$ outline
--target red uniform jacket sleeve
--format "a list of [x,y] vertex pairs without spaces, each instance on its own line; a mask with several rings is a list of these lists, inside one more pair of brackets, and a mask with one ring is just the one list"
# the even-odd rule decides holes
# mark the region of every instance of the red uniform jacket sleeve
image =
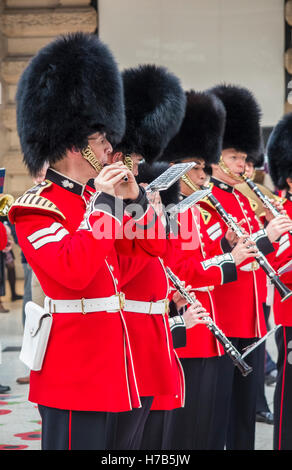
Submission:
[[4,249],[6,247],[7,243],[7,233],[4,225],[1,221],[0,223],[0,251]]
[[[15,207],[12,216],[16,226],[17,237],[29,264],[36,266],[46,266],[47,274],[61,284],[75,290],[83,290],[92,280],[104,261],[105,257],[111,252],[114,246],[115,239],[121,228],[123,214],[123,210],[120,206],[120,211],[111,204],[111,197],[107,197],[104,193],[100,193],[92,202],[79,228],[71,234],[61,219],[46,212],[29,210]],[[113,208],[112,213],[102,211],[106,201],[108,206]]]

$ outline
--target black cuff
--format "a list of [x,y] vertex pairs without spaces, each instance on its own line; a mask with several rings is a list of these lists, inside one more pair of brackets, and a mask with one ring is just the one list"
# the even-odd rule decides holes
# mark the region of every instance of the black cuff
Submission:
[[232,262],[227,261],[223,263],[221,267],[222,269],[222,284],[225,284],[229,282],[233,282],[237,280],[237,269],[234,261]]
[[122,223],[124,212],[124,208],[122,199],[113,196],[104,192],[99,193],[95,193],[97,194],[93,196],[92,202],[90,205],[90,212],[99,211],[106,213],[117,219]]
[[175,349],[177,348],[186,346],[186,329],[185,324],[183,319],[179,314],[171,319],[170,320],[170,328],[172,336],[173,342],[173,346]]
[[231,253],[224,253],[226,254],[218,255],[202,262],[201,263],[205,271],[206,270],[211,267],[218,267],[221,269],[221,273],[222,279],[221,283],[224,284],[238,280],[237,279],[237,271],[234,259]]
[[169,317],[173,317],[178,315],[179,314],[175,303],[172,299],[169,303]]
[[232,248],[227,240],[225,236],[223,237],[222,238],[220,242],[221,248],[224,253],[228,253],[232,251]]
[[254,242],[255,242],[258,249],[261,252],[265,255],[267,255],[273,252],[274,251],[274,247],[272,243],[270,241],[265,230],[261,228],[258,232],[254,233],[251,237]]
[[125,208],[131,217],[135,219],[136,218],[138,219],[142,217],[146,212],[149,205],[149,202],[146,194],[146,190],[144,188],[140,187],[139,188],[139,193],[138,197],[134,200],[130,199],[126,199],[123,201],[124,205]]

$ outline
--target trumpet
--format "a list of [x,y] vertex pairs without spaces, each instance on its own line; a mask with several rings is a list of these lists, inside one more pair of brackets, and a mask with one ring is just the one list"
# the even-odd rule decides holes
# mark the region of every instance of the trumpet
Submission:
[[10,208],[14,202],[14,198],[12,195],[8,194],[4,194],[0,195],[0,216],[4,217],[7,216]]

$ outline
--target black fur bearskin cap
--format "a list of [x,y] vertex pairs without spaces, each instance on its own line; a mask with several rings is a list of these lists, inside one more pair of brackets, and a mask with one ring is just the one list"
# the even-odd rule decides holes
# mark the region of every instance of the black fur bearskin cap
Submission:
[[223,134],[225,126],[225,109],[221,101],[213,94],[206,92],[198,92],[191,90],[186,93],[187,103],[185,116],[180,129],[176,136],[170,141],[161,159],[169,162],[178,161],[189,158],[197,158],[204,159],[206,164],[217,163],[221,155]]
[[125,129],[125,119],[123,89],[121,75],[110,50],[95,35],[80,33],[75,33],[59,37],[39,51],[26,68],[20,79],[16,96],[17,110],[17,125],[24,161],[31,174],[36,174],[42,167],[45,161],[53,163],[62,158],[67,150],[74,147],[81,149],[87,146],[87,139],[89,135],[98,131],[106,132],[107,139],[114,145],[121,140]]
[[261,130],[260,126],[261,112],[260,108],[252,93],[246,88],[223,83],[208,90],[213,93],[222,101],[226,111],[226,123],[223,140],[223,149],[232,148],[247,154],[257,153],[261,145]]
[[286,182],[287,177],[292,177],[292,113],[288,113],[277,123],[269,137],[267,144],[266,152],[267,156],[269,173],[274,184],[279,189],[289,188]]
[[149,164],[159,157],[170,140],[178,131],[184,117],[186,101],[184,92],[178,78],[164,67],[147,64],[133,68],[127,69],[122,73],[124,89],[124,95],[126,114],[126,129],[125,134],[121,142],[115,149],[115,151],[120,151],[124,154],[134,154],[141,155]]

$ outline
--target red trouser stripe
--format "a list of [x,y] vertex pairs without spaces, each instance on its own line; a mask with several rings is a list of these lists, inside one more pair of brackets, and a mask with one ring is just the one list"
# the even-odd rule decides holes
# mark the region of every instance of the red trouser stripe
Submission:
[[70,409],[69,414],[69,431],[68,436],[69,434],[68,450],[71,450],[71,432],[72,416],[72,412]]
[[280,451],[281,449],[281,433],[282,427],[283,409],[284,393],[285,377],[285,373],[287,357],[287,352],[286,335],[286,331],[284,326],[283,328],[283,338],[285,350],[284,360],[283,373],[282,386],[281,397],[280,410],[279,429],[279,442],[278,447]]

